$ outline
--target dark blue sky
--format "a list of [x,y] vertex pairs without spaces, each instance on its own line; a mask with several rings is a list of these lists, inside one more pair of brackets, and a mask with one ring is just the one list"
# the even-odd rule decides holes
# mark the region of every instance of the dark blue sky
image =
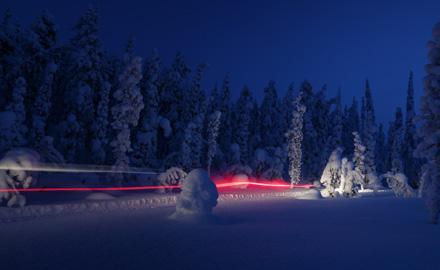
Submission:
[[201,62],[209,62],[210,68],[206,74],[205,85],[209,91],[216,80],[220,82],[226,73],[230,73],[234,94],[238,93],[244,84],[248,85],[257,96],[261,97],[265,85],[271,78],[275,81],[282,96],[289,83],[294,82],[297,87],[303,79],[309,79],[317,89],[327,82],[330,96],[335,94],[340,85],[346,103],[354,96],[360,96],[364,89],[364,79],[369,78],[372,87],[378,119],[385,122],[392,118],[395,106],[404,106],[408,72],[412,69],[415,74],[416,95],[418,104],[422,88],[423,66],[426,61],[426,42],[430,37],[432,24],[440,20],[440,1],[295,1],[176,1],[165,0],[157,1],[109,0],[103,1],[78,0],[74,1],[42,0],[37,1],[3,0],[0,9],[10,8],[19,21],[27,25],[44,9],[48,9],[57,23],[63,39],[70,37],[72,27],[80,15],[90,3],[98,3],[101,19],[101,36],[106,49],[114,53],[120,53],[130,33],[136,37],[137,53],[145,57],[156,47],[166,63],[170,62],[176,51],[182,50],[191,66]]

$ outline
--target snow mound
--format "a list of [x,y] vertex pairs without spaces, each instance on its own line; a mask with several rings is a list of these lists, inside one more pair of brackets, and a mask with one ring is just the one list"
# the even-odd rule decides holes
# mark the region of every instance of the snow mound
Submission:
[[205,216],[210,214],[213,208],[217,205],[218,193],[216,186],[208,174],[206,170],[200,169],[196,169],[191,171],[181,184],[181,193],[177,196],[176,207],[176,211],[173,215],[174,218],[177,218],[189,216]]
[[[235,175],[232,179],[232,182],[236,183],[239,182],[248,182],[249,180],[248,176],[244,174],[237,174],[239,175]],[[248,184],[243,184],[241,185],[233,186],[233,188],[246,189],[248,186]]]

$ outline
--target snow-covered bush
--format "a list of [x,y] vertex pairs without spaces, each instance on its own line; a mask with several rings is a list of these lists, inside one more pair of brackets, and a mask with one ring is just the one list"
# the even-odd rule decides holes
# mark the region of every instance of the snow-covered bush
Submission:
[[324,185],[325,189],[323,196],[327,195],[332,197],[336,196],[336,189],[340,186],[341,172],[341,158],[342,148],[337,147],[330,156],[327,164],[325,168],[321,177],[320,182]]
[[393,191],[396,197],[404,197],[408,198],[417,196],[415,192],[408,183],[408,180],[406,176],[402,173],[397,173],[389,172],[380,176],[382,177],[380,178],[386,179],[386,181],[388,185]]
[[25,169],[37,165],[39,161],[39,157],[37,153],[31,150],[25,149],[15,149],[7,152],[3,159],[0,160],[0,189],[10,189],[13,191],[7,192],[0,192],[0,205],[5,201],[8,207],[19,206],[24,206],[26,203],[26,198],[15,189],[24,188],[29,188],[33,181],[32,176],[27,173]]
[[163,186],[167,186],[178,185],[187,175],[187,173],[180,168],[176,167],[172,167],[167,170],[163,173],[158,176],[159,185]]
[[189,173],[181,184],[181,193],[178,195],[176,205],[176,210],[172,217],[177,218],[181,218],[195,216],[204,216],[209,215],[217,204],[218,194],[217,188],[206,170],[200,169],[195,169]]

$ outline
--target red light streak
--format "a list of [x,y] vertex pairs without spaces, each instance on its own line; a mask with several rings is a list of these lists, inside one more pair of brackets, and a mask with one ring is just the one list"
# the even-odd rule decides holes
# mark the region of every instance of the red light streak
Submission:
[[[0,189],[0,192],[59,192],[68,191],[72,192],[91,191],[124,191],[147,190],[170,189],[178,189],[181,187],[177,185],[171,186],[140,186],[118,187],[93,187],[89,188],[85,187],[66,187],[32,188],[27,188],[5,189]],[[219,189],[246,185],[255,186],[277,188],[291,188],[291,184],[265,183],[249,181],[239,181],[241,182],[217,183],[216,185]],[[311,184],[297,184],[292,186],[292,188],[310,188],[315,187]]]

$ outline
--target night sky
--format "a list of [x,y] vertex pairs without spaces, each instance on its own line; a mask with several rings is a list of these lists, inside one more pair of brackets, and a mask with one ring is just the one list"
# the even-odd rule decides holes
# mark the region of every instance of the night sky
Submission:
[[297,87],[305,79],[309,79],[317,90],[326,82],[331,96],[341,87],[345,102],[350,102],[352,95],[359,96],[363,93],[365,78],[370,79],[378,120],[386,122],[391,119],[396,106],[404,106],[407,81],[409,70],[414,70],[417,104],[422,90],[423,67],[426,62],[426,42],[430,39],[432,25],[440,19],[440,1],[361,1],[260,1],[196,1],[170,0],[150,1],[81,0],[71,1],[47,0],[30,1],[14,0],[2,0],[0,12],[9,7],[18,21],[27,26],[44,9],[49,10],[58,26],[62,40],[69,39],[74,24],[90,3],[95,3],[100,10],[101,22],[101,37],[106,50],[120,55],[130,34],[136,37],[136,52],[142,56],[148,56],[153,48],[157,48],[165,63],[169,63],[177,51],[182,51],[191,65],[203,62],[210,64],[204,83],[208,91],[217,82],[221,82],[226,73],[230,73],[233,90],[236,97],[244,84],[248,85],[260,100],[264,87],[271,78],[276,81],[279,92],[283,95],[289,83],[294,82]]

